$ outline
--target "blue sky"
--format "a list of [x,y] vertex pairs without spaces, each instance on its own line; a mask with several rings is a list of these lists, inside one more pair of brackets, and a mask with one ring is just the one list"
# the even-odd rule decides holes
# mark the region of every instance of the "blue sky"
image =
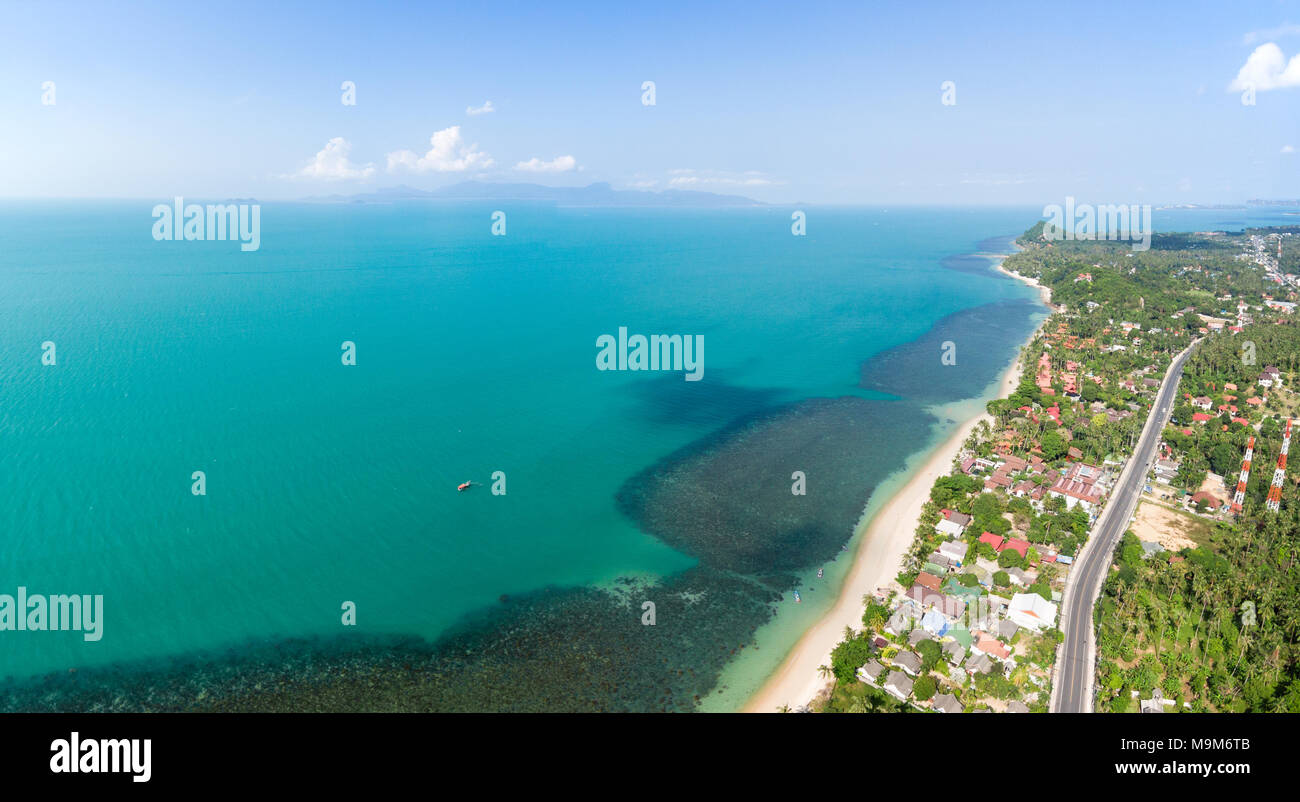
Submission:
[[[771,202],[852,203],[1058,203],[1068,194],[1087,202],[1239,202],[1251,197],[1299,197],[1300,131],[1300,65],[1285,69],[1300,49],[1300,8],[1291,2],[1027,4],[910,3],[704,4],[647,3],[275,4],[215,3],[7,4],[0,16],[0,197],[295,197],[364,191],[400,183],[429,189],[470,179],[570,185],[607,181],[620,188],[686,188],[741,194]],[[1247,74],[1258,87],[1253,106],[1229,88],[1258,49]],[[642,82],[655,81],[656,105],[642,106]],[[343,81],[356,84],[356,105],[341,103]],[[956,105],[940,102],[945,80],[956,84]],[[54,82],[54,105],[42,104],[44,82]],[[469,115],[489,101],[493,111]]]

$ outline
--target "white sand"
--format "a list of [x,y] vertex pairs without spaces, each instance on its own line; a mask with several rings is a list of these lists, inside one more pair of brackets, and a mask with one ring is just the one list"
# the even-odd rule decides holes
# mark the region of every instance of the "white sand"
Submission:
[[[966,439],[981,421],[994,421],[987,413],[981,413],[964,422],[948,439],[932,451],[904,485],[873,516],[855,554],[853,566],[845,580],[835,605],[800,638],[782,664],[745,706],[744,712],[775,712],[786,706],[793,710],[811,702],[828,687],[829,681],[819,675],[818,666],[830,664],[832,650],[842,639],[845,626],[862,629],[863,596],[890,584],[902,569],[902,561],[912,543],[922,508],[936,479],[948,474]],[[997,397],[1008,397],[1020,381],[1020,352],[1004,373]],[[999,262],[999,271],[1039,288],[1046,303],[1050,304],[1050,290],[1036,281],[1005,271]]]

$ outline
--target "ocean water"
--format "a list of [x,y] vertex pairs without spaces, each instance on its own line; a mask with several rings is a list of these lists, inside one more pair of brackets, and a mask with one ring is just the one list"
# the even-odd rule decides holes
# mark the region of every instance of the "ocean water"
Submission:
[[[527,204],[262,205],[260,250],[244,254],[234,242],[154,242],[150,214],[154,201],[0,203],[0,593],[104,594],[103,639],[87,643],[78,632],[0,632],[0,670],[11,706],[29,709],[181,709],[228,700],[253,707],[385,709],[713,709],[741,704],[810,618],[833,600],[846,545],[873,491],[948,432],[1003,369],[1043,312],[1030,288],[991,271],[988,257],[1037,218],[1037,209],[811,208],[806,237],[791,236],[789,208],[717,210],[569,209]],[[704,335],[704,379],[687,383],[680,372],[599,372],[595,338],[624,326],[632,333]],[[508,212],[507,236],[491,236],[491,211]],[[207,496],[191,495],[191,472],[206,472]],[[341,342],[356,342],[357,365],[341,364]],[[792,472],[806,472],[807,496],[791,494]],[[260,696],[268,683],[289,684],[272,705]],[[657,603],[656,625],[642,625],[642,601]],[[43,342],[56,343],[57,365],[41,365]],[[342,626],[343,602],[356,603],[356,626]],[[490,493],[493,471],[505,472],[506,494]],[[946,342],[956,344],[957,366],[939,362]],[[362,673],[374,681],[362,688],[342,681]]]

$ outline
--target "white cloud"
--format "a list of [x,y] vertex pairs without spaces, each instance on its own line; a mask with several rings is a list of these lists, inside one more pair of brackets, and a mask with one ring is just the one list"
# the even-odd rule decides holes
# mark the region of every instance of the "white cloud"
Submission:
[[1280,151],[1280,153],[1285,154],[1291,154],[1295,152],[1294,146],[1288,144],[1283,146]]
[[431,148],[423,157],[410,150],[393,151],[387,155],[387,168],[390,173],[405,170],[413,172],[461,172],[472,169],[490,167],[494,162],[489,155],[478,149],[477,144],[466,145],[461,134],[460,126],[452,126],[436,132],[430,138]]
[[738,186],[742,187],[765,186],[776,183],[759,171],[752,170],[739,173],[733,173],[711,170],[698,171],[690,168],[678,168],[667,171],[674,177],[669,180],[668,185],[675,188],[682,188],[704,186]]
[[1300,33],[1300,25],[1287,23],[1274,28],[1257,31],[1248,32],[1243,37],[1243,44],[1250,45],[1257,41],[1266,40],[1272,40]]
[[570,155],[559,156],[548,162],[535,157],[526,162],[521,161],[516,164],[514,169],[529,172],[568,172],[577,169],[577,163],[574,157]]
[[1252,88],[1257,91],[1263,91],[1300,86],[1300,55],[1294,56],[1288,61],[1279,47],[1274,43],[1269,42],[1256,48],[1239,71],[1237,77],[1228,87],[1228,91],[1240,91]]
[[470,116],[476,116],[491,113],[495,111],[495,108],[489,98],[482,106],[476,107],[470,106],[466,108],[466,114]]
[[374,175],[375,169],[372,165],[361,166],[351,163],[349,156],[352,144],[342,137],[334,137],[327,142],[324,148],[317,153],[313,161],[292,176],[329,180],[364,179]]

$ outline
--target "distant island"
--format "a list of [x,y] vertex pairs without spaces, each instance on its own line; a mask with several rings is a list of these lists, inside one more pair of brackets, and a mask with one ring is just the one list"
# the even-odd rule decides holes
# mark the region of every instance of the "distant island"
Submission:
[[360,194],[304,197],[305,202],[330,203],[388,203],[407,200],[518,200],[553,203],[562,206],[683,207],[758,207],[766,204],[746,197],[688,190],[666,190],[658,192],[633,190],[615,190],[608,182],[594,183],[584,187],[551,187],[528,183],[493,183],[469,181],[434,190],[423,190],[403,185]]

